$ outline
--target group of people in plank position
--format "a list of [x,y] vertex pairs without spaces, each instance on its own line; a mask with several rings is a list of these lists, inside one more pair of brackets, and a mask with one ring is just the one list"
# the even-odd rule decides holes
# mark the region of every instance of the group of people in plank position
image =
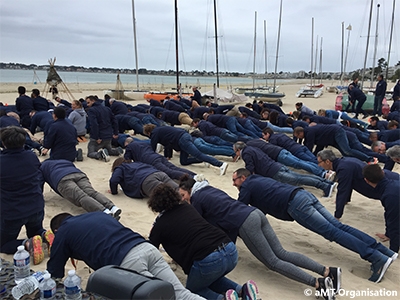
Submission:
[[[302,254],[285,250],[267,219],[267,214],[284,221],[295,221],[302,226],[356,253],[371,264],[370,282],[380,282],[399,253],[399,203],[400,175],[392,170],[395,163],[400,161],[399,96],[395,98],[388,122],[372,116],[369,123],[351,118],[347,113],[321,109],[315,112],[299,102],[293,115],[285,114],[279,106],[261,102],[249,103],[238,108],[230,105],[220,106],[207,101],[204,106],[196,92],[193,99],[166,99],[133,106],[106,96],[104,100],[94,96],[70,102],[56,97],[57,106],[41,97],[38,90],[32,90],[32,97],[27,97],[25,87],[19,87],[16,105],[0,107],[1,171],[1,253],[13,254],[21,243],[31,254],[35,265],[45,260],[43,246],[48,249],[47,270],[57,279],[65,276],[65,264],[69,258],[79,259],[95,270],[107,265],[116,265],[165,280],[173,285],[177,299],[256,299],[259,292],[254,278],[240,285],[226,276],[238,263],[238,254],[235,244],[239,236],[254,256],[269,269],[321,291],[325,299],[334,299],[341,287],[341,266],[325,266]],[[148,207],[158,215],[147,239],[118,222],[122,211],[108,197],[94,189],[85,173],[75,166],[75,161],[83,161],[83,150],[76,145],[87,141],[87,157],[108,162],[114,155],[108,193],[117,194],[120,187],[126,196],[134,198],[148,198]],[[381,241],[389,241],[389,248],[363,232],[340,222],[346,204],[350,202],[353,189],[368,198],[380,200],[384,209],[385,232],[376,234]],[[224,191],[212,186],[204,176],[182,167],[197,163],[216,167],[222,177],[227,172],[228,162],[217,159],[215,155],[231,157],[233,162],[244,160],[245,168],[237,168],[232,174],[232,182],[239,192],[238,199],[233,199]],[[89,212],[76,217],[66,212],[53,216],[48,230],[43,228],[44,210],[43,186],[45,182],[59,195]],[[181,283],[157,250],[161,245],[176,263],[180,265],[187,276],[186,287]],[[335,213],[331,214],[311,192],[302,187],[311,186],[322,191],[321,197],[331,197],[337,188]],[[174,150],[179,153],[180,166],[170,163]],[[18,240],[19,231],[25,225],[27,238]],[[43,140],[36,141],[35,132],[43,131]],[[36,153],[50,158],[40,162]],[[184,127],[174,127],[182,124],[190,126],[191,132]],[[142,138],[128,134],[131,129]],[[315,277],[302,269],[314,272]],[[378,163],[384,163],[384,170]],[[306,171],[299,173],[292,169]]]

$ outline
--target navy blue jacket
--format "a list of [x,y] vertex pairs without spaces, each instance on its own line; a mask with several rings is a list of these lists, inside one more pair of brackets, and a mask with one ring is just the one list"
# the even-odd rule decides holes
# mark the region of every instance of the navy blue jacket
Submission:
[[[167,126],[159,126],[161,127],[156,127],[152,132],[150,137],[151,139],[151,146],[154,152],[156,150],[157,144],[158,143],[159,143],[172,150],[173,149],[177,151],[180,151],[179,141],[183,134],[188,134],[184,129],[171,127]],[[172,156],[172,151],[171,154]]]
[[68,119],[59,119],[54,122],[50,124],[47,130],[47,133],[44,137],[44,141],[43,146],[47,149],[51,149],[50,154],[50,159],[64,159],[68,160],[72,162],[75,160],[76,154],[77,133],[76,129]]
[[226,124],[230,117],[231,119],[232,117],[220,114],[212,114],[208,116],[207,121],[217,126],[217,127],[226,128]]
[[256,175],[251,175],[241,184],[238,201],[258,208],[265,214],[269,214],[280,220],[289,221],[295,220],[287,213],[288,203],[291,198],[293,193],[298,190],[301,190],[302,188],[279,182],[272,179]]
[[336,120],[331,119],[323,116],[313,115],[311,116],[310,117],[310,121],[313,122],[321,124],[337,124]]
[[133,142],[129,144],[128,144],[125,150],[124,158],[128,160],[130,159],[136,162],[140,162],[152,165],[152,161],[153,162],[158,159],[163,158],[160,154],[156,153],[155,153],[150,144],[141,142]]
[[169,101],[164,102],[164,108],[168,110],[179,112],[185,112],[185,110],[182,106],[178,104],[173,102],[174,101],[167,100]]
[[159,113],[164,111],[166,110],[162,107],[156,106],[151,106],[150,111],[149,109],[149,113],[150,113],[156,117],[157,117]]
[[118,183],[122,189],[126,196],[133,198],[142,198],[147,195],[143,195],[141,187],[144,180],[150,175],[154,173],[159,171],[150,165],[139,162],[134,162],[130,163],[124,163],[119,166],[115,168],[109,181],[111,193],[114,194],[118,194]]
[[246,118],[250,120],[255,124],[255,125],[261,129],[263,129],[267,127],[268,127],[268,122],[266,121],[261,121],[258,119],[254,118],[250,116]]
[[150,99],[149,102],[150,106],[157,106],[161,107],[162,106],[161,102],[153,99]]
[[[392,112],[396,111],[400,111],[400,99],[395,101],[394,101],[391,107],[390,111]],[[400,87],[399,88],[400,90]]]
[[39,96],[35,98],[32,98],[34,109],[34,110],[39,111],[46,111],[50,109],[50,105],[48,101],[44,98],[40,96]]
[[[336,209],[334,215],[337,219],[342,217],[345,205],[351,200],[352,191],[354,190],[366,197],[379,200],[380,196],[377,190],[376,190],[366,183],[362,174],[362,170],[366,165],[366,163],[354,157],[343,157],[335,159],[332,163],[332,167],[335,172],[338,183],[336,199]],[[400,179],[399,174],[385,170],[384,171],[386,177],[392,179]]]
[[251,212],[255,210],[255,207],[250,207],[232,198],[222,190],[210,186],[206,186],[195,192],[190,199],[191,204],[192,204],[203,218],[213,225],[220,228],[228,235],[235,244],[240,228]]
[[352,101],[353,101],[357,100],[361,102],[365,102],[366,100],[366,96],[362,90],[356,87],[354,87],[350,92],[351,97]]
[[294,154],[300,150],[303,146],[298,143],[297,143],[286,135],[281,133],[275,133],[271,134],[268,140],[269,143],[279,146],[285,149],[291,153]]
[[234,105],[220,105],[216,104],[212,106],[213,110],[214,110],[215,114],[225,114],[230,110],[234,108]]
[[275,161],[277,161],[278,156],[283,149],[282,147],[269,143],[264,140],[258,139],[254,139],[247,142],[246,145],[249,146],[253,147],[258,148],[264,152],[266,154]]
[[399,210],[399,202],[400,180],[390,180],[385,178],[379,182],[375,189],[380,193],[380,199],[383,206],[385,210],[384,215],[385,219],[386,231],[385,235],[390,238],[390,249],[395,252],[399,252],[399,239],[400,233]]
[[179,118],[180,112],[171,110],[164,110],[162,113],[161,120],[162,120],[170,124],[171,124],[171,126],[177,125],[181,125],[180,121],[179,123]]
[[126,115],[128,112],[128,108],[126,104],[122,102],[116,101],[114,101],[110,107],[113,114],[116,115]]
[[37,126],[38,127],[40,127],[44,132],[46,134],[47,127],[54,121],[53,117],[51,112],[45,111],[37,111],[33,116],[31,120],[30,128],[31,134],[35,134]]
[[196,108],[195,108],[192,113],[192,118],[198,118],[202,120],[203,118],[203,114],[207,112],[209,112],[210,108],[209,107],[201,106]]
[[250,118],[250,116],[256,119],[261,119],[261,116],[256,112],[244,106],[239,106],[239,108],[238,108],[241,113],[246,113]]
[[376,126],[369,125],[367,128],[367,129],[380,130],[388,130],[388,121],[382,120],[380,120],[376,122]]
[[378,132],[378,140],[385,142],[393,142],[400,139],[400,129],[395,129],[391,130],[385,130]]
[[241,155],[244,162],[245,162],[246,168],[248,170],[252,173],[258,174],[267,177],[272,177],[284,166],[277,162],[276,162],[267,155],[260,149],[248,146],[241,150]]
[[36,155],[31,151],[27,151],[22,149],[5,149],[0,154],[0,183],[1,206],[0,204],[1,218],[4,220],[13,220],[22,219],[44,210],[44,202],[41,182],[40,163]]
[[126,227],[110,216],[102,212],[90,212],[65,219],[55,234],[51,255],[47,265],[47,269],[53,277],[58,278],[64,277],[64,270],[66,262],[71,258],[83,261],[91,268],[95,270],[107,265],[120,265],[129,251],[137,245],[147,241],[142,236]]
[[386,92],[387,86],[387,85],[386,81],[382,80],[381,80],[377,82],[375,93],[375,96],[379,96],[384,97]]
[[75,167],[75,165],[70,161],[64,159],[56,160],[46,159],[48,160],[43,161],[40,168],[41,172],[42,172],[43,180],[48,183],[53,190],[59,194],[60,194],[57,188],[60,181],[66,176],[75,173],[83,173],[82,171]]
[[392,97],[395,102],[397,101],[395,100],[400,100],[400,81],[398,80],[397,84],[394,86],[393,93]]
[[197,90],[195,90],[193,96],[190,97],[191,99],[195,101],[201,106],[202,104],[202,98],[201,93]]
[[28,96],[26,95],[22,95],[16,99],[16,108],[21,118],[25,116],[28,116],[29,114],[34,108],[32,99]]
[[220,137],[226,129],[224,128],[219,127],[209,122],[202,120],[198,123],[198,127],[197,128],[206,136],[216,136]]
[[336,146],[335,135],[338,130],[343,130],[340,125],[327,125],[320,124],[313,126],[304,128],[304,144],[311,152],[316,144],[319,147],[332,146]]
[[146,105],[145,106],[139,105],[134,106],[130,105],[127,105],[130,112],[134,112],[147,113],[147,112],[150,108],[150,106]]
[[5,115],[1,117],[0,118],[0,128],[2,128],[10,126],[15,126],[19,127],[20,125],[18,121],[18,120],[13,117],[7,116],[9,115]]
[[130,130],[133,129],[130,124],[131,118],[133,118],[140,122],[141,121],[137,118],[130,115],[118,114],[120,115],[116,115],[115,118],[118,124],[118,129],[119,133],[122,133],[126,131],[126,130]]
[[103,140],[111,140],[113,135],[118,135],[118,125],[116,120],[110,108],[104,106],[100,104],[97,100],[87,111],[88,117],[90,124],[90,138],[96,140],[100,139]]

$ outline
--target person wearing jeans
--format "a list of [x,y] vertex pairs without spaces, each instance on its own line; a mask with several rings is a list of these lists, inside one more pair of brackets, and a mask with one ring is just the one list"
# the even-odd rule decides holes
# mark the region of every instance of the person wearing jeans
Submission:
[[381,74],[377,76],[377,80],[378,80],[376,87],[374,100],[373,115],[376,115],[381,116],[382,114],[382,102],[385,96],[387,85],[386,81],[384,81],[383,76],[382,74]]
[[322,190],[324,193],[324,197],[331,197],[335,184],[329,180],[313,175],[300,174],[291,171],[285,166],[275,161],[258,148],[248,146],[242,142],[238,142],[233,145],[236,154],[241,156],[246,165],[246,169],[250,171],[253,174],[258,174],[267,177],[269,177],[281,182],[293,185],[303,185],[312,186]]
[[239,169],[236,172],[238,178],[236,183],[240,190],[239,201],[246,203],[258,208],[266,214],[269,214],[279,219],[284,220],[295,221],[304,227],[322,236],[328,240],[333,241],[350,250],[359,254],[362,259],[369,261],[372,265],[372,269],[373,273],[369,280],[377,283],[381,280],[383,276],[393,259],[397,259],[398,254],[379,243],[372,237],[359,230],[340,222],[333,216],[329,212],[319,201],[314,195],[309,192],[302,189],[298,189],[294,191],[290,191],[287,185],[275,181],[269,178],[265,178],[255,175],[251,175],[246,169]]
[[[187,203],[183,202],[180,196],[175,190],[168,186],[164,185],[159,185],[154,191],[147,204],[151,210],[159,214],[154,223],[149,236],[149,240],[157,248],[162,244],[164,249],[172,259],[180,265],[187,276],[186,288],[193,292],[207,299],[213,299],[222,300],[228,291],[231,293],[240,294],[243,287],[224,276],[233,270],[237,263],[238,257],[236,246],[222,230],[212,225],[200,216],[196,209]],[[256,299],[256,295],[247,299]],[[245,299],[246,294],[240,295]]]
[[207,143],[203,138],[197,137],[198,138],[193,138],[193,142],[196,147],[203,153],[211,155],[219,155],[226,156],[235,157],[235,153],[232,148],[232,146],[219,145],[215,145],[210,143]]

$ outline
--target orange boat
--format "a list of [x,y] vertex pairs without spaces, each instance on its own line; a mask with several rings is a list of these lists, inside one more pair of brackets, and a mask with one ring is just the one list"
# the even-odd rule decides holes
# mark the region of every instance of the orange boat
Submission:
[[[176,92],[148,92],[150,93],[145,93],[144,96],[145,99],[153,99],[159,101],[164,100],[167,96],[171,98],[172,99],[177,99],[177,96],[180,94]],[[184,93],[183,92],[182,97],[187,98],[194,95],[191,93]]]

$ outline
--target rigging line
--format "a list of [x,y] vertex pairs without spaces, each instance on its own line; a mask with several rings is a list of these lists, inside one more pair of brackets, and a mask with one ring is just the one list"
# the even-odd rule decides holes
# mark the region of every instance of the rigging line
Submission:
[[[204,40],[203,44],[202,55],[200,61],[199,70],[207,70],[208,50],[208,36],[210,17],[208,16],[210,16],[209,12],[211,8],[211,2],[209,2],[213,0],[209,0],[207,1],[206,18],[206,29],[204,33]],[[203,66],[203,59],[204,61],[204,69]]]
[[170,36],[170,41],[167,52],[167,56],[165,64],[164,70],[171,70],[167,68],[169,57],[171,49],[172,44],[174,40],[174,24],[172,27],[171,38]]

